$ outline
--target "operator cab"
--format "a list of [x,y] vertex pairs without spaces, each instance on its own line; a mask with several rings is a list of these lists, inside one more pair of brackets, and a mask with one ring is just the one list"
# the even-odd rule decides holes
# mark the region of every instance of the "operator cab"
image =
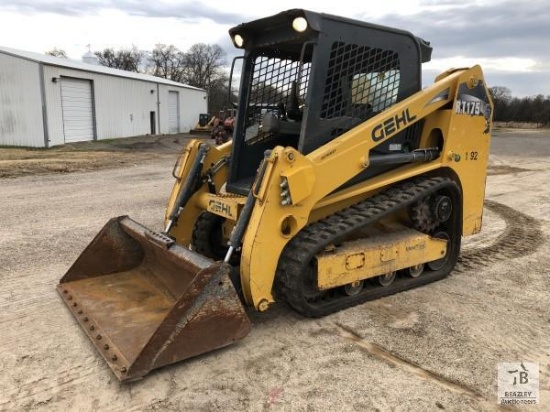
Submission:
[[[405,31],[300,9],[294,9],[232,28],[229,32],[235,46],[244,49],[238,101],[238,110],[233,137],[231,168],[227,188],[230,192],[247,195],[265,151],[278,146],[292,146],[304,154],[309,153],[398,102],[421,90],[421,63],[431,60],[431,49],[428,43]],[[404,130],[392,139],[376,148],[379,154],[414,150],[418,144],[420,126],[416,124]],[[368,170],[371,175],[382,171]]]

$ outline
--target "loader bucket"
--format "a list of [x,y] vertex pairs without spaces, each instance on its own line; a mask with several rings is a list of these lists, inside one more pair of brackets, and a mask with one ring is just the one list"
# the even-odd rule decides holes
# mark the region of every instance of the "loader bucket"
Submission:
[[141,378],[153,369],[223,347],[245,337],[250,329],[250,322],[229,277],[230,266],[221,262],[216,262],[176,244],[169,237],[149,230],[127,217],[112,218],[84,251],[61,280],[58,291],[76,319],[120,381],[129,381]]

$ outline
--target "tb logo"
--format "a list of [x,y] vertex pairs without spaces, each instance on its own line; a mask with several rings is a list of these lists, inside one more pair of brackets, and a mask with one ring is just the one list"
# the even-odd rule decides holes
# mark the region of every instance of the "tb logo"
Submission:
[[511,371],[507,371],[509,372],[507,373],[514,374],[513,386],[514,385],[518,384],[524,384],[528,383],[528,371],[523,364],[522,362],[520,365],[523,370],[523,371],[519,370],[519,369]]

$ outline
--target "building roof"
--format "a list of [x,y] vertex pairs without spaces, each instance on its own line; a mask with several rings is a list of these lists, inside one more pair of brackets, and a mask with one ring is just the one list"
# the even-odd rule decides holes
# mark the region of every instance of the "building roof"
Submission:
[[43,54],[0,46],[0,53],[52,66],[63,67],[71,69],[97,73],[156,83],[186,88],[196,90],[204,90],[198,88],[166,79],[150,75],[111,68],[104,66],[88,64],[87,63],[66,58],[61,58]]

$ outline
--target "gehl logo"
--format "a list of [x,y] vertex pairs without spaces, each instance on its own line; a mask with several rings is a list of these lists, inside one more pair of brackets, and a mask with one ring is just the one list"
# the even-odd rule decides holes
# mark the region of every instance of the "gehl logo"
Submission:
[[398,114],[385,120],[381,123],[377,125],[372,129],[371,136],[373,141],[377,142],[398,131],[404,128],[414,120],[418,117],[415,115],[411,115],[408,108],[401,112],[401,114]]
[[233,216],[230,205],[228,205],[224,203],[217,200],[210,200],[209,203],[209,209],[213,212],[219,215],[224,215],[233,218]]

